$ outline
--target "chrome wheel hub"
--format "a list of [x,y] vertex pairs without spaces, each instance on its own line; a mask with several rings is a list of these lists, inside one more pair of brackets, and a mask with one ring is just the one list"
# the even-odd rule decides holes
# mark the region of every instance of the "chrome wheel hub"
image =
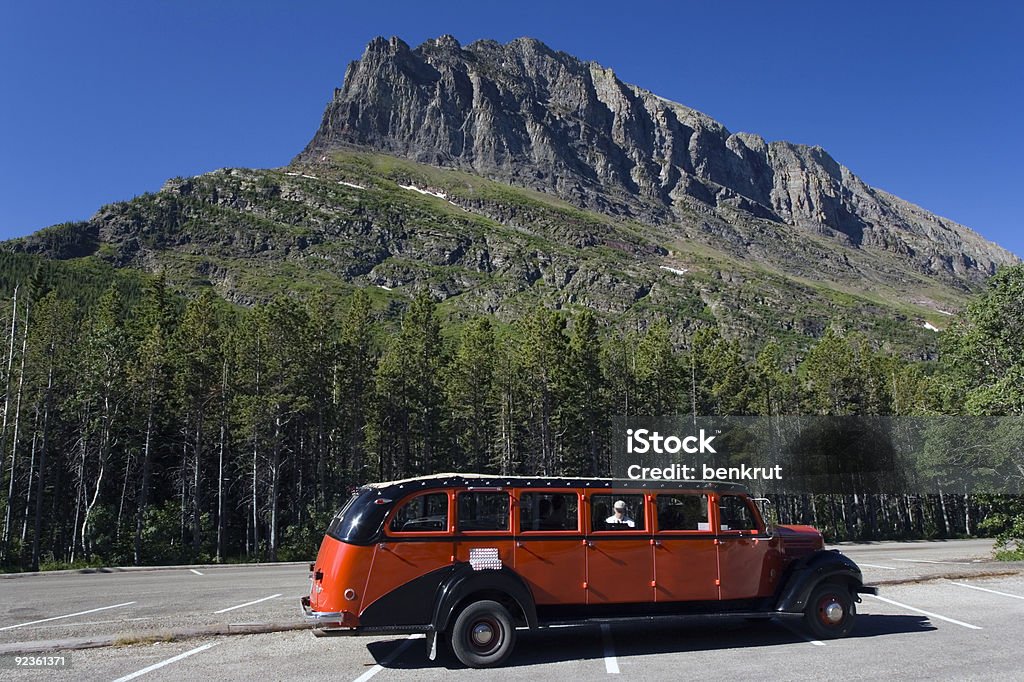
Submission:
[[479,646],[485,646],[491,643],[491,642],[494,637],[494,630],[488,623],[479,623],[473,626],[471,634],[474,643]]
[[834,601],[826,605],[823,612],[824,617],[829,623],[836,624],[843,620],[844,612],[842,605]]

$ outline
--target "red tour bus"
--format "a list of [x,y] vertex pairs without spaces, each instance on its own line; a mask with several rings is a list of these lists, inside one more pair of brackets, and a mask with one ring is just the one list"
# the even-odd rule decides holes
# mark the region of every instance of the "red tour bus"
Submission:
[[443,635],[460,661],[471,667],[497,666],[513,649],[517,629],[618,619],[718,614],[760,617],[801,617],[815,638],[843,637],[852,630],[860,593],[878,593],[876,588],[865,586],[857,564],[837,551],[825,551],[821,533],[809,526],[766,526],[759,509],[743,486],[728,483],[491,476],[453,473],[368,485],[358,489],[330,524],[311,572],[311,591],[301,605],[316,634],[426,633],[430,659],[435,658],[438,635]]

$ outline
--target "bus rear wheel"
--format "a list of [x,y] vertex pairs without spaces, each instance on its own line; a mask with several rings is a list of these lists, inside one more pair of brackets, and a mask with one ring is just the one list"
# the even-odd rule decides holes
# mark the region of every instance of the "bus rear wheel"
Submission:
[[476,668],[493,667],[501,664],[511,652],[515,643],[516,630],[510,613],[502,604],[488,599],[469,604],[458,616],[451,630],[450,643],[454,654],[465,665]]

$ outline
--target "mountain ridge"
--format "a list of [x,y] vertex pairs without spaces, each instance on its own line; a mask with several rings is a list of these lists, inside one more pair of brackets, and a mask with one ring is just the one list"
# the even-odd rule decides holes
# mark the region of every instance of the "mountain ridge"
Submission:
[[680,220],[680,209],[735,207],[757,217],[835,236],[855,246],[869,245],[907,256],[918,271],[976,280],[991,275],[999,265],[1017,262],[1016,256],[967,228],[867,184],[820,147],[781,141],[768,142],[754,133],[733,133],[709,115],[619,80],[611,69],[558,52],[529,37],[503,44],[484,39],[463,47],[450,35],[411,48],[399,38],[375,38],[359,60],[349,63],[343,84],[328,104],[319,130],[296,161],[315,163],[325,152],[343,147],[371,148],[429,164],[462,169],[529,188],[552,192],[584,208],[654,222]]

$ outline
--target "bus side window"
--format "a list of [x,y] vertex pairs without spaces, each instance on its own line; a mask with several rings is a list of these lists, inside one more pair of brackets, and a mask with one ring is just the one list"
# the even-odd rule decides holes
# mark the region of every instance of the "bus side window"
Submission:
[[520,495],[519,501],[520,517],[520,532],[529,531],[578,531],[578,496],[573,493],[551,493],[525,492]]
[[591,496],[592,515],[591,520],[591,529],[595,531],[616,531],[645,530],[645,517],[644,496],[637,494],[596,494]]
[[708,516],[708,495],[692,493],[690,494],[680,494],[658,495],[656,499],[656,507],[658,522],[658,529],[662,531],[710,531]]
[[458,531],[509,531],[509,525],[510,495],[506,492],[488,491],[482,492],[462,492],[458,494]]
[[448,495],[444,493],[432,493],[414,497],[405,502],[396,512],[391,521],[389,528],[392,532],[443,532],[447,530],[448,524]]
[[726,495],[720,499],[720,520],[721,530],[742,531],[757,530],[754,518],[743,497],[732,495]]

